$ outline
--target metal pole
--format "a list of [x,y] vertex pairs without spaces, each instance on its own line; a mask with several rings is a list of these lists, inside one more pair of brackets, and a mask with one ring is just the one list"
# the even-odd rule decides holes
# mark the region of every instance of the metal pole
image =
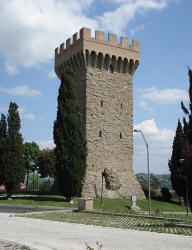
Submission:
[[150,181],[150,176],[149,161],[149,146],[143,133],[142,130],[135,129],[134,132],[140,132],[142,136],[146,146],[147,150],[147,164],[148,180],[148,209],[150,215],[151,213],[151,190],[150,186],[151,188]]
[[150,178],[149,163],[149,156],[148,143],[147,145],[147,161],[148,175],[148,204],[149,214],[151,214],[151,191],[150,188],[151,190],[150,186],[151,188],[150,182]]
[[33,170],[33,200],[34,198],[34,168]]
[[102,183],[101,196],[101,206],[103,203],[103,172],[102,174]]

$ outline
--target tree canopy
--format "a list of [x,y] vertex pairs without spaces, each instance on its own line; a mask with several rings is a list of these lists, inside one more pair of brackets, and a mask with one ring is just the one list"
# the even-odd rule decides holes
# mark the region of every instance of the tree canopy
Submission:
[[38,155],[38,154],[40,150],[38,145],[34,142],[25,142],[24,145],[24,159],[25,167],[27,175],[27,185],[26,185],[28,188],[28,182],[30,170],[31,172],[36,165],[37,167]]
[[76,95],[72,74],[69,70],[63,72],[61,79],[61,84],[59,90],[58,98],[57,117],[54,123],[54,141],[56,146],[54,151],[56,159],[56,172],[58,179],[60,192],[65,196],[67,200],[70,200],[72,196],[77,195],[81,192],[82,182],[85,174],[86,164],[86,147],[85,126],[84,122],[82,118],[81,108]]
[[186,194],[188,189],[189,195],[189,202],[192,210],[192,154],[191,149],[192,151],[192,70],[188,68],[189,82],[189,102],[188,109],[182,101],[181,103],[181,108],[183,111],[185,116],[183,118],[183,127],[180,121],[178,121],[178,125],[176,131],[173,143],[173,147],[171,159],[169,161],[169,168],[171,172],[171,180],[173,188],[179,196],[183,196],[186,202]]
[[[20,123],[20,119],[18,109],[18,107],[16,103],[11,102],[9,106],[8,114],[7,119],[7,125],[8,125],[6,133],[6,144],[5,148],[6,156],[4,159],[3,166],[3,183],[5,186],[7,192],[7,196],[10,197],[12,193],[13,189],[17,188],[20,182],[24,181],[25,170],[23,156],[24,149],[23,146],[23,141],[21,133],[19,132],[21,127]],[[5,127],[5,121],[4,123],[4,129]]]
[[55,173],[55,159],[54,150],[52,149],[43,149],[38,152],[38,157],[37,166],[39,167],[39,171],[41,175],[42,179],[43,178],[50,176],[48,177],[54,177]]

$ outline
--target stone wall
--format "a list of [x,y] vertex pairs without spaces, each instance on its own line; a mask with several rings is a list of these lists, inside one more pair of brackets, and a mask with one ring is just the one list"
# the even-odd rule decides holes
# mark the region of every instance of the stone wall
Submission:
[[120,74],[116,72],[112,74],[105,70],[100,70],[96,68],[89,67],[87,68],[76,72],[74,77],[79,98],[83,108],[83,112],[86,125],[86,134],[88,151],[86,176],[84,182],[82,194],[83,197],[95,197],[101,195],[102,177],[102,171],[106,173],[104,180],[104,197],[117,198],[122,197],[128,197],[134,194],[139,198],[143,199],[144,195],[138,182],[133,172],[132,166],[133,162],[133,125],[132,111],[133,107],[132,88],[132,77],[127,74]]

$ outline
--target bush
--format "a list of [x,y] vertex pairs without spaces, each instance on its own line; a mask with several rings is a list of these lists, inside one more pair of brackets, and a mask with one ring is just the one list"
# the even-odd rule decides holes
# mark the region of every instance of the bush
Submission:
[[[149,190],[147,185],[143,184],[142,183],[142,188],[144,193],[145,193],[146,198],[148,198],[148,191],[149,193],[148,189]],[[151,189],[151,199],[156,199],[156,191],[153,189]]]

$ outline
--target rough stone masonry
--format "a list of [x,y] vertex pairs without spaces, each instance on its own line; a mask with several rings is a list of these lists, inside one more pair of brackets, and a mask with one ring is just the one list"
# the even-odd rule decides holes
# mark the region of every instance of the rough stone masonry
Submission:
[[108,41],[104,41],[104,33],[100,31],[95,31],[95,38],[91,37],[91,30],[87,28],[82,28],[79,33],[74,34],[72,40],[70,37],[66,42],[66,47],[64,43],[59,46],[61,47],[55,49],[55,72],[59,78],[64,68],[70,67],[74,74],[74,79],[78,97],[82,107],[83,118],[85,122],[88,153],[87,158],[87,168],[82,190],[82,197],[96,197],[101,195],[102,189],[102,172],[103,174],[103,196],[110,198],[126,198],[136,194],[137,199],[144,199],[145,196],[133,172],[133,108],[132,77],[139,64],[140,56],[140,48],[139,41],[133,40],[130,46],[127,38],[121,37],[120,45],[117,42],[117,35],[108,34]]

